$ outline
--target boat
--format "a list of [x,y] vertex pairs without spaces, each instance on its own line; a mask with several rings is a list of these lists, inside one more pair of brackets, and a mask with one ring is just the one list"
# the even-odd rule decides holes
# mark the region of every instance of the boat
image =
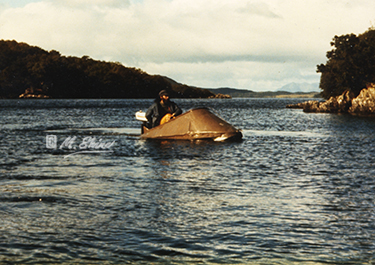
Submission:
[[196,108],[188,111],[163,123],[162,121],[160,125],[150,129],[146,127],[147,120],[143,111],[138,111],[136,114],[136,119],[143,122],[142,127],[141,139],[177,140],[210,140],[217,141],[238,140],[242,140],[242,132],[215,114],[207,108]]

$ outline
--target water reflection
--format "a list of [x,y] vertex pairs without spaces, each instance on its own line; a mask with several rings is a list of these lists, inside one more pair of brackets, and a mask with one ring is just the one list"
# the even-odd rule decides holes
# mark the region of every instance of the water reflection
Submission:
[[[177,141],[145,141],[133,136],[134,132],[125,128],[140,128],[134,117],[134,112],[148,107],[150,102],[139,100],[105,102],[80,102],[58,101],[37,107],[35,112],[30,111],[38,101],[23,101],[21,110],[10,106],[1,109],[2,139],[1,145],[4,156],[0,158],[2,165],[0,184],[0,214],[0,256],[10,263],[110,263],[218,263],[293,264],[346,263],[369,264],[374,261],[374,181],[374,122],[368,119],[320,114],[308,115],[298,110],[285,109],[286,100],[179,100],[184,109],[203,104],[214,109],[223,117],[244,131],[244,141],[237,143],[224,143]],[[45,134],[54,130],[58,136],[64,138],[76,133],[80,135],[101,134],[107,140],[117,140],[113,153],[96,155],[82,154],[63,160],[63,152],[51,152],[45,148]]]

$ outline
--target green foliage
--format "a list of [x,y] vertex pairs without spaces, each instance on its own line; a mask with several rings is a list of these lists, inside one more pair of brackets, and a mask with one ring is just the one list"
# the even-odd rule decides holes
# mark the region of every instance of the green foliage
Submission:
[[[81,57],[83,58],[62,56],[59,52],[53,50],[49,52],[37,47],[30,46],[24,43],[19,43],[15,41],[8,41],[0,40],[0,98],[18,98],[18,96],[26,91],[36,92],[55,98],[153,98],[157,96],[159,91],[163,89],[171,90],[172,94],[178,97],[206,97],[207,91],[200,89],[190,87],[176,83],[172,85],[169,79],[158,76],[153,76],[146,73],[139,69],[126,67],[119,63],[98,61],[85,56]],[[208,92],[210,96],[213,93]]]
[[357,37],[355,34],[350,34],[339,36],[335,36],[331,44],[334,48],[326,54],[328,59],[327,64],[321,64],[317,66],[317,72],[321,73],[320,87],[322,90],[322,96],[327,99],[333,96],[341,95],[344,91],[348,90],[352,92],[354,96],[358,95],[362,89],[366,87],[367,84],[375,82],[375,29],[370,29]]

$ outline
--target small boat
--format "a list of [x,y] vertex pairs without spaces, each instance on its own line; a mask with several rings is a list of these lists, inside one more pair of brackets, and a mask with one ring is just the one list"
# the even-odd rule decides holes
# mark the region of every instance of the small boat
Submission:
[[194,108],[164,123],[162,121],[160,126],[149,129],[145,126],[147,120],[145,116],[145,112],[139,111],[136,114],[136,119],[142,121],[143,121],[141,138],[144,139],[177,140],[211,140],[215,141],[238,140],[242,139],[242,135],[241,131],[214,114],[208,108]]

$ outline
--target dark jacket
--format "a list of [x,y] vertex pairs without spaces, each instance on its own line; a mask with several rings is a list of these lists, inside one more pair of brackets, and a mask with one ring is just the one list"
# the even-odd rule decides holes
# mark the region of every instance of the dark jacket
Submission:
[[166,105],[168,109],[168,110],[162,107],[160,103],[160,99],[156,99],[154,103],[150,106],[146,113],[146,117],[149,123],[150,127],[155,127],[159,125],[161,120],[167,113],[174,114],[174,116],[179,116],[182,112],[182,111],[177,105],[177,104],[169,100]]

